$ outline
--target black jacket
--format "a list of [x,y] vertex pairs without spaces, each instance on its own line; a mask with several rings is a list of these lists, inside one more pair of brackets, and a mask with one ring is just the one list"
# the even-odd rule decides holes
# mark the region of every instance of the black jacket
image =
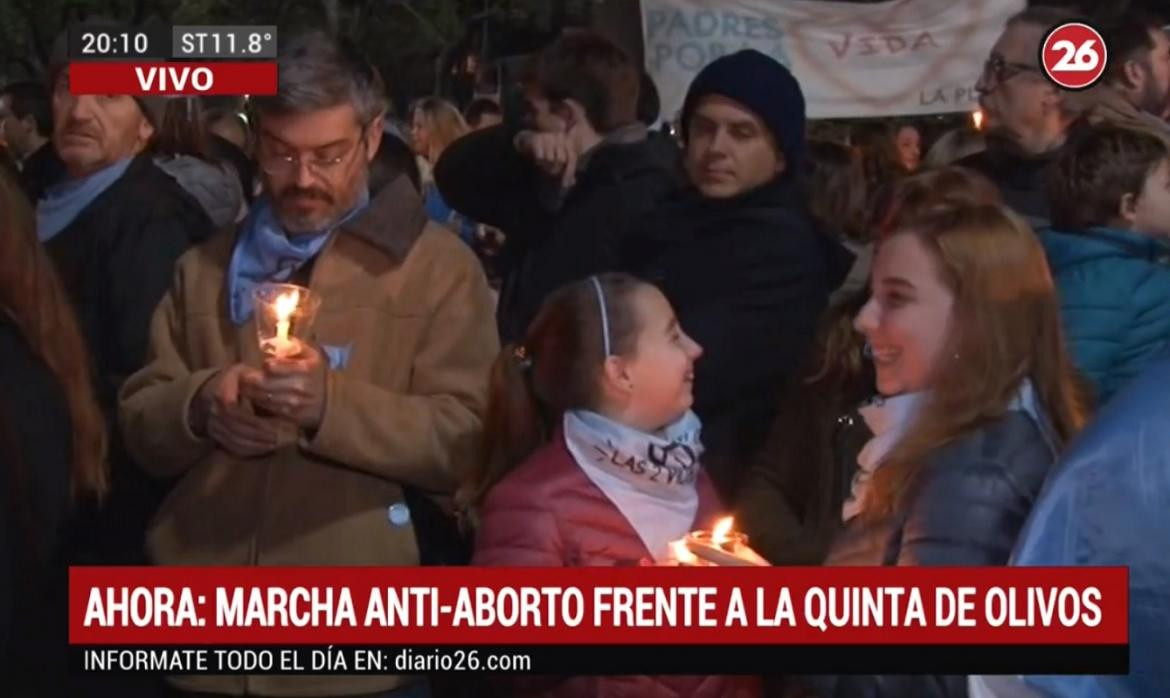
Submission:
[[748,534],[751,547],[774,565],[822,565],[834,536],[840,531],[842,505],[850,492],[851,480],[857,470],[857,456],[872,434],[856,408],[873,394],[872,372],[867,368],[860,377],[851,380],[829,379],[808,383],[797,380],[781,400],[776,420],[763,447],[749,469],[735,505],[738,526]]
[[42,361],[34,355],[20,331],[0,311],[0,433],[0,676],[6,677],[5,694],[16,695],[48,695],[61,695],[62,686],[54,682],[65,675],[67,582],[63,548],[65,522],[68,509],[72,441],[70,416],[61,386]]
[[1012,142],[1004,138],[989,137],[987,149],[961,159],[953,164],[971,169],[988,178],[999,190],[1005,204],[1022,216],[1036,229],[1047,226],[1051,219],[1049,195],[1049,180],[1053,163],[1065,150],[1094,129],[1085,120],[1078,120],[1069,127],[1065,144],[1046,153],[1037,155],[1024,152]]
[[28,196],[30,203],[34,205],[44,194],[45,190],[63,179],[65,175],[65,167],[51,142],[47,142],[27,157],[21,165],[20,180],[22,186]]
[[559,287],[592,274],[621,268],[621,240],[649,209],[683,184],[677,147],[668,139],[656,135],[638,143],[600,145],[588,155],[587,164],[561,202],[557,185],[514,149],[514,133],[502,125],[471,133],[449,146],[435,166],[434,177],[440,192],[449,206],[470,218],[501,229],[508,238],[499,263],[504,278],[497,315],[503,341],[518,341],[548,295]]
[[830,292],[847,274],[853,256],[838,243],[816,232],[788,183],[772,183],[734,200],[710,200],[689,188],[652,212],[638,229],[628,237],[623,256],[632,272],[659,286],[674,306],[683,329],[703,347],[704,353],[696,365],[694,409],[703,422],[704,462],[725,502],[734,501],[743,472],[763,442],[772,423],[784,383],[804,365]]
[[149,343],[149,325],[155,308],[172,284],[174,263],[191,245],[209,236],[213,227],[200,205],[173,180],[154,165],[148,155],[140,155],[130,165],[125,174],[82,211],[72,223],[46,243],[46,247],[73,302],[94,363],[99,399],[111,428],[111,490],[104,510],[84,513],[77,525],[79,563],[144,561],[142,545],[146,524],[161,498],[160,486],[134,466],[122,447],[116,423],[117,394],[122,382],[145,364]]
[[[833,544],[826,564],[856,566],[1006,566],[1021,530],[1056,459],[1056,449],[1029,415],[1015,410],[944,447],[928,459],[915,478],[904,505],[890,516],[875,520],[852,519]],[[807,678],[822,698],[919,696],[923,698],[966,696],[966,676],[831,676]]]

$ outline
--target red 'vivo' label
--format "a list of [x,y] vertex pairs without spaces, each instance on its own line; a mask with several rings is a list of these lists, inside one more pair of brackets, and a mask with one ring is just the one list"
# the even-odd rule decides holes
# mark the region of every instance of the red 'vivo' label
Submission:
[[137,96],[202,95],[252,95],[275,94],[277,85],[277,68],[275,61],[237,61],[233,62],[75,62],[70,64],[69,71],[70,90],[74,95],[93,94],[121,94]]

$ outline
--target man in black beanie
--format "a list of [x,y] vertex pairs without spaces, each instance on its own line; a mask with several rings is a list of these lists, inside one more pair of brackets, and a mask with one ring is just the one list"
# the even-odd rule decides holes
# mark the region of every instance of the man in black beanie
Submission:
[[703,421],[704,461],[725,502],[734,501],[742,475],[767,436],[785,380],[804,362],[829,295],[847,273],[853,256],[829,237],[818,234],[801,204],[796,183],[804,158],[805,103],[799,83],[783,65],[756,50],[744,50],[713,61],[699,73],[688,90],[682,113],[686,171],[691,187],[651,213],[642,230],[629,240],[625,258],[632,261],[632,271],[659,285],[675,307],[682,327],[706,350],[695,368],[695,410]]

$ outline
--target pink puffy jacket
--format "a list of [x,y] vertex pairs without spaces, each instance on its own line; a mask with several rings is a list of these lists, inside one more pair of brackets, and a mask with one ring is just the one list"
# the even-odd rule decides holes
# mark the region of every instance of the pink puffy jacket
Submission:
[[[487,566],[596,566],[637,565],[651,559],[650,553],[625,517],[575,463],[560,433],[550,442],[492,488],[481,509],[473,564]],[[663,676],[583,676],[560,680],[526,679],[514,687],[515,695],[566,698],[756,698],[762,694],[758,677],[724,676]],[[693,528],[707,528],[723,512],[707,475],[699,474],[699,508]]]

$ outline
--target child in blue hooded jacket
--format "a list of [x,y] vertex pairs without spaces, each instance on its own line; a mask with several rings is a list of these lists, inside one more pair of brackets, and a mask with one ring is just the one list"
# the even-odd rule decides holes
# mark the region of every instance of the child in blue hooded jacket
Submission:
[[1154,134],[1115,127],[1103,127],[1086,134],[1060,157],[1049,180],[1053,227],[1039,233],[1060,294],[1063,324],[1076,365],[1094,387],[1099,404],[1106,402],[1156,358],[1170,355],[1170,146]]

